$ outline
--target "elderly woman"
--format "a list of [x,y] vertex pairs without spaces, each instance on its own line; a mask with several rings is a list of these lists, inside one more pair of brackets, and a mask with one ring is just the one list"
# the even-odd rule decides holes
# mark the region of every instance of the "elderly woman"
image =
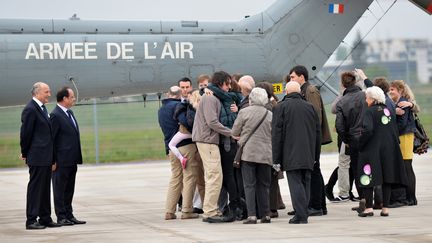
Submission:
[[392,125],[396,120],[395,114],[391,113],[389,109],[385,104],[385,96],[383,91],[378,87],[374,86],[366,89],[366,100],[368,107],[364,114],[363,121],[363,128],[360,140],[360,152],[358,168],[359,180],[360,187],[363,187],[363,194],[366,201],[366,209],[357,216],[364,217],[373,216],[372,200],[373,200],[373,186],[382,185],[383,197],[383,206],[380,216],[389,216],[388,208],[390,197],[392,184],[406,184],[407,179],[400,149],[398,143],[398,135],[394,125]]
[[249,95],[250,106],[240,110],[236,120],[232,129],[232,135],[236,137],[240,136],[240,144],[243,148],[243,152],[241,158],[241,165],[248,215],[249,217],[242,223],[247,224],[257,224],[256,209],[256,201],[261,218],[261,223],[270,223],[269,192],[271,177],[272,154],[271,141],[271,132],[272,112],[267,110],[265,106],[268,102],[267,92],[261,88],[254,88]]

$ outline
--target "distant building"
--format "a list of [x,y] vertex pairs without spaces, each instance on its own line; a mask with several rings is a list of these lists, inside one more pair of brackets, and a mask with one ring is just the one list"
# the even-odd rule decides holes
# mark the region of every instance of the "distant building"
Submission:
[[[425,39],[394,39],[390,40],[378,40],[365,42],[365,58],[367,75],[371,77],[385,75],[390,80],[400,79],[405,80],[409,83],[421,83],[423,84],[432,83],[432,42]],[[337,83],[341,72],[354,69],[353,63],[350,56],[330,79]],[[332,59],[324,66],[320,75],[326,77],[337,67],[341,64],[341,61],[336,61]]]
[[[413,64],[410,62],[415,62],[416,78],[419,83],[427,83],[432,82],[432,43],[425,39],[393,39],[391,40],[379,40],[366,42],[366,51],[367,63],[393,63],[388,66],[390,66],[399,68],[399,71],[403,69],[403,63],[405,63],[405,77],[411,78],[413,76],[408,73],[412,72]],[[394,70],[388,70],[391,75]],[[415,80],[407,80],[411,82]]]

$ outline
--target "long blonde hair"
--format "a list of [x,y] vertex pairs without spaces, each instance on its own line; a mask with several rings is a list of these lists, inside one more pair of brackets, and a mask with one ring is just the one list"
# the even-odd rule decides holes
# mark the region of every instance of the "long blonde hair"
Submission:
[[195,108],[193,109],[197,109],[201,99],[201,94],[200,96],[199,90],[196,90],[192,92],[189,99],[190,104]]
[[409,102],[413,103],[413,108],[412,106],[413,112],[418,113],[420,110],[420,108],[418,104],[416,103],[414,94],[413,93],[409,86],[402,80],[394,80],[394,81],[390,83],[390,87],[394,87],[395,88],[400,92],[401,96],[402,97],[406,98]]

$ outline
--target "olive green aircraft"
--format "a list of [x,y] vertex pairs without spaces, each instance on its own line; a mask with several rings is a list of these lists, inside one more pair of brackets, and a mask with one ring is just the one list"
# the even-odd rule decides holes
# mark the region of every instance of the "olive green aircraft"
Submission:
[[[202,74],[211,74],[216,71],[223,70],[229,73],[251,74],[256,80],[280,82],[291,68],[296,65],[303,65],[307,67],[313,79],[344,38],[371,4],[373,0],[346,0],[342,1],[320,0],[277,0],[267,9],[255,15],[232,22],[171,21],[89,21],[73,18],[66,20],[48,19],[44,20],[26,19],[0,19],[0,106],[24,105],[29,99],[29,89],[36,80],[46,82],[54,91],[64,85],[74,86],[81,100],[96,97],[107,97],[164,92],[180,78],[186,76],[193,79]],[[412,0],[412,2],[430,14],[432,10],[431,0]],[[336,92],[337,88],[325,84],[323,92]]]

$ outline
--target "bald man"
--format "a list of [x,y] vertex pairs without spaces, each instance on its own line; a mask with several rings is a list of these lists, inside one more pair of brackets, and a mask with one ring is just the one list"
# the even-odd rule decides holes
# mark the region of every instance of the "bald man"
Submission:
[[25,107],[22,112],[21,119],[22,123],[20,133],[21,158],[24,160],[29,168],[29,181],[27,189],[26,219],[26,229],[30,230],[35,229],[43,229],[47,227],[59,227],[60,225],[53,222],[51,215],[50,195],[51,167],[54,161],[53,156],[53,145],[52,130],[47,109],[45,105],[48,101],[51,94],[49,86],[42,82],[36,82],[33,86],[31,91],[33,98]]
[[272,147],[274,164],[280,164],[283,171],[286,171],[292,203],[295,211],[295,216],[289,220],[289,224],[304,224],[308,223],[308,205],[310,194],[310,190],[311,174],[315,163],[319,160],[321,141],[320,124],[318,116],[314,109],[313,105],[304,100],[301,94],[300,85],[295,82],[288,82],[286,85],[286,95],[280,103],[275,108],[273,113],[272,130]]
[[239,106],[239,110],[240,110],[249,106],[249,95],[252,89],[255,88],[255,82],[252,76],[248,75],[244,75],[246,76],[242,76],[239,80],[238,83],[241,89],[242,94],[244,97]]

